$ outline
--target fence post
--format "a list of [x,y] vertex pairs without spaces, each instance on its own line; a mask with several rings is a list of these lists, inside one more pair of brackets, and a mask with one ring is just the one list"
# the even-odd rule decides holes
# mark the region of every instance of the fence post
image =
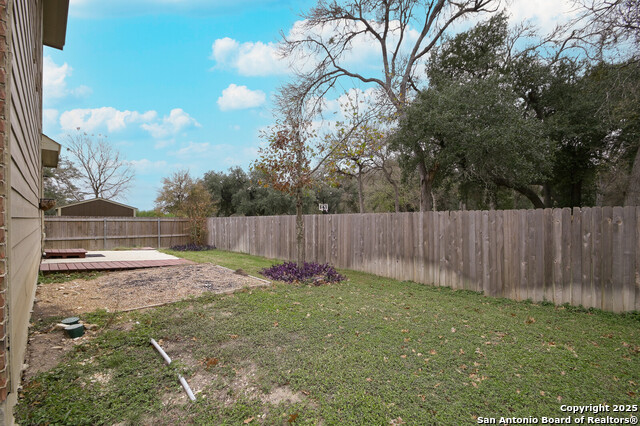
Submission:
[[103,227],[103,250],[107,250],[107,220],[108,219],[104,218]]
[[160,218],[158,218],[157,221],[157,235],[158,233],[157,242],[157,248],[159,249],[161,246],[161,225]]

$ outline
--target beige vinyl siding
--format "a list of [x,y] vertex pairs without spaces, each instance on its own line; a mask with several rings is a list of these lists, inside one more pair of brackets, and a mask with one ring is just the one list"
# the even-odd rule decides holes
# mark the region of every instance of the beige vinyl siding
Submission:
[[42,0],[15,0],[12,7],[11,46],[13,54],[10,81],[10,122],[8,179],[9,191],[7,210],[9,223],[7,263],[9,281],[8,296],[9,322],[8,326],[9,342],[9,402],[16,397],[26,347],[27,331],[34,294],[41,255],[41,214],[38,207],[42,184],[40,143],[41,133],[41,91],[42,47],[41,42]]

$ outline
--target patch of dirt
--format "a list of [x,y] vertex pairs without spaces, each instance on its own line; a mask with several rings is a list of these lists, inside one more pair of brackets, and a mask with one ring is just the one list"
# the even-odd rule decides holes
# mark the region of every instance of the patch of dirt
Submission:
[[[42,284],[38,286],[31,322],[36,323],[40,320],[54,316],[78,316],[82,319],[81,314],[99,309],[104,309],[110,312],[128,310],[178,301],[191,296],[199,296],[206,292],[221,293],[230,293],[244,288],[268,286],[268,283],[248,276],[239,275],[226,268],[205,262],[205,264],[175,266],[112,272],[91,280],[76,280],[63,283]],[[46,332],[34,332],[30,334],[26,357],[27,367],[23,373],[24,381],[28,381],[37,374],[51,369],[61,361],[63,355],[76,345],[82,343],[94,335],[95,331],[85,330],[85,336],[75,339],[70,339],[60,330]],[[172,353],[163,347],[169,353],[191,368],[198,364],[194,359],[185,359],[184,354],[190,353],[187,348],[175,347]],[[134,324],[129,322],[118,324],[113,328],[124,330],[131,330]]]
[[25,361],[27,367],[23,372],[23,379],[25,383],[29,381],[36,375],[41,372],[47,371],[59,364],[62,359],[63,355],[71,350],[77,345],[84,343],[95,335],[96,331],[86,330],[83,336],[75,339],[71,339],[66,336],[62,330],[57,330],[46,333],[35,332],[30,334]]
[[261,398],[263,402],[268,403],[275,405],[285,402],[292,404],[301,402],[304,396],[301,392],[295,393],[287,386],[281,386],[273,389],[269,394],[265,395]]
[[266,282],[247,276],[241,276],[226,268],[216,265],[206,263],[204,264],[175,266],[113,272],[92,280],[76,280],[64,283],[39,285],[37,291],[37,302],[34,307],[34,316],[41,318],[46,316],[61,315],[75,315],[100,309],[105,309],[110,312],[128,310],[177,301],[190,296],[198,296],[206,292],[221,293],[230,293],[241,288],[267,286]]

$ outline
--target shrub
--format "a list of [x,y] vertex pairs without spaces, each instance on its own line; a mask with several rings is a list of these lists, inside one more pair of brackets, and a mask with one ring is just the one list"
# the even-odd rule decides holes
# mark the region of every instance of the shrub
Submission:
[[170,247],[171,250],[178,251],[200,251],[213,250],[217,247],[213,246],[207,245],[199,245],[192,243],[185,245],[175,245]]
[[313,262],[309,263],[305,262],[303,267],[299,269],[295,262],[284,262],[286,263],[273,265],[269,268],[265,268],[260,271],[262,275],[275,280],[287,282],[292,282],[311,283],[317,285],[325,283],[332,283],[342,281],[347,278],[340,274],[329,264],[320,264]]

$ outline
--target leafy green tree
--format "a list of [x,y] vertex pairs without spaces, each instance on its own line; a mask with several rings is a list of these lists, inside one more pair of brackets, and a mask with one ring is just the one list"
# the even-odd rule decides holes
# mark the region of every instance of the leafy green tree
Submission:
[[[509,87],[503,87],[497,78],[458,83],[453,81],[447,85],[442,83],[421,93],[408,110],[393,141],[401,153],[401,159],[411,170],[415,161],[421,161],[434,175],[432,182],[441,182],[446,176],[453,176],[460,183],[474,184],[486,188],[508,187],[527,195],[530,190],[528,186],[531,182],[542,179],[549,168],[551,155],[549,141],[544,135],[542,124],[538,121],[527,118],[514,93]],[[420,157],[415,156],[415,152],[425,153]],[[533,203],[537,197],[531,197]]]
[[239,167],[229,168],[228,173],[212,171],[206,172],[203,178],[203,183],[213,198],[216,208],[218,216],[231,216],[237,213],[237,207],[234,198],[236,194],[250,186],[250,180],[246,173]]
[[155,209],[151,209],[153,210],[138,210],[136,214],[137,217],[175,217],[175,214],[163,213]]
[[185,210],[185,206],[191,187],[196,183],[190,175],[188,170],[181,170],[173,173],[170,177],[163,178],[163,186],[159,191],[155,201],[155,209],[160,212],[166,214],[181,215]]
[[189,219],[189,236],[192,243],[200,245],[204,244],[207,235],[206,220],[214,211],[214,206],[210,194],[201,180],[192,178],[187,170],[181,170],[174,173],[168,178],[163,178],[163,186],[156,199],[156,211],[162,214],[169,214],[181,217],[185,217]]
[[306,141],[313,137],[309,122],[290,115],[285,123],[279,123],[272,127],[264,136],[268,142],[267,146],[259,150],[259,157],[253,165],[253,169],[260,171],[265,178],[261,183],[265,186],[290,195],[295,198],[296,214],[296,241],[297,251],[296,255],[298,267],[302,267],[305,260],[304,227],[303,214],[303,193],[310,188],[313,182],[313,174],[315,169],[310,165],[315,153]]

